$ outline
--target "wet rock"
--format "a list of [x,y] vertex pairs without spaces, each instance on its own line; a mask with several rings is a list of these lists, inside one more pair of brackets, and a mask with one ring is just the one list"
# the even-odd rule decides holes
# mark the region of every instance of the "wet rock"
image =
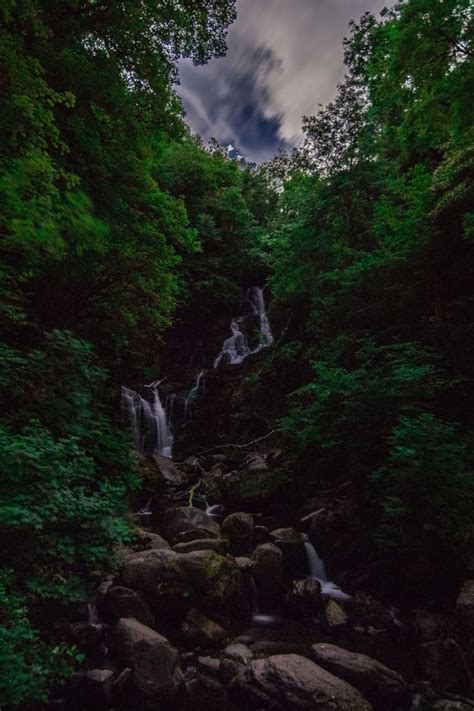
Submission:
[[252,552],[253,542],[254,522],[252,516],[246,513],[241,512],[231,514],[224,519],[222,526],[223,534],[228,538],[229,542],[230,552],[236,556],[241,556]]
[[326,711],[368,711],[372,708],[368,701],[364,699],[358,691],[344,681],[334,676],[307,658],[294,654],[272,656],[265,659],[254,660],[231,681],[229,687],[230,698],[238,707],[256,711],[263,708],[270,708],[274,711],[314,711],[318,709]]
[[112,671],[105,669],[94,669],[87,672],[75,674],[70,681],[69,688],[69,708],[84,711],[91,709],[99,711],[105,711],[109,706],[109,702],[111,698],[114,681],[114,675]]
[[213,675],[217,675],[219,674],[221,662],[220,659],[208,656],[199,656],[197,662],[199,671],[205,674]]
[[152,706],[158,702],[169,703],[177,700],[184,682],[184,677],[180,667],[178,651],[171,645],[167,639],[150,628],[143,625],[136,620],[123,618],[117,623],[112,636],[112,643],[116,652],[133,671],[133,684],[146,704]]
[[282,559],[282,554],[279,548],[271,543],[258,545],[252,555],[253,562],[252,573],[262,600],[269,601],[277,601],[280,597],[282,593],[282,582],[283,578]]
[[325,604],[322,621],[325,628],[328,632],[333,632],[347,625],[348,619],[347,615],[341,605],[333,599],[328,599]]
[[314,579],[295,580],[287,596],[287,608],[290,614],[296,617],[301,617],[314,618],[320,610],[323,601],[321,594],[321,585],[318,580]]
[[220,676],[222,680],[226,685],[230,683],[230,681],[236,677],[239,673],[245,669],[245,665],[240,663],[233,659],[228,658],[224,658],[221,662],[220,669]]
[[251,571],[253,564],[253,562],[251,558],[239,556],[235,560],[240,570],[245,571]]
[[384,700],[389,701],[399,698],[407,693],[407,684],[400,674],[368,656],[347,651],[337,646],[330,644],[317,644],[312,647],[313,659],[321,666],[328,671],[347,682],[356,688],[375,704],[382,704]]
[[234,559],[228,556],[222,556],[209,549],[182,554],[172,551],[146,551],[128,557],[123,566],[120,576],[123,584],[143,594],[157,617],[176,617],[184,615],[187,610],[194,607],[229,618],[244,618],[249,612],[247,591],[243,576]]
[[247,635],[241,635],[234,640],[235,643],[239,643],[245,645],[249,647],[253,645],[256,641],[251,637]]
[[172,459],[155,453],[152,457],[157,468],[166,483],[177,486],[185,484],[187,481],[187,476],[177,468]]
[[98,602],[99,610],[104,620],[110,623],[115,623],[121,618],[134,618],[143,624],[150,627],[154,625],[154,617],[147,603],[132,589],[121,586],[111,586],[107,590],[102,598]]
[[139,531],[135,533],[136,543],[132,546],[135,551],[144,550],[155,550],[170,549],[171,547],[169,543],[157,533],[146,531]]
[[458,643],[452,639],[431,641],[421,646],[421,672],[423,678],[429,680],[438,691],[465,694],[471,691],[471,679],[464,655]]
[[245,665],[253,658],[253,653],[245,644],[239,643],[234,642],[226,647],[224,651],[224,656],[235,661]]
[[268,470],[268,465],[265,458],[262,455],[254,453],[255,454],[249,454],[245,459],[242,467],[248,472],[259,472]]
[[195,609],[191,609],[187,614],[181,628],[181,632],[188,642],[193,646],[212,647],[219,647],[226,643],[227,637],[226,631],[219,625]]
[[174,544],[184,541],[209,538],[219,538],[220,534],[220,528],[217,522],[213,519],[206,515],[204,511],[194,507],[180,507],[171,509],[164,512],[162,526],[165,537]]
[[195,551],[210,550],[220,553],[224,553],[226,548],[226,543],[221,539],[215,539],[210,538],[206,539],[198,539],[186,542],[179,543],[173,546],[173,550],[179,553],[187,553]]

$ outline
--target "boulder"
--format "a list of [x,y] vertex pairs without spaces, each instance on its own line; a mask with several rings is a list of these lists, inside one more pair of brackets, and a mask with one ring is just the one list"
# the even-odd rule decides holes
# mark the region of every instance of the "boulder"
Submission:
[[172,459],[155,453],[152,457],[157,468],[160,474],[166,483],[176,486],[184,485],[187,481],[187,476],[177,468]]
[[134,619],[121,618],[113,631],[112,640],[113,647],[120,658],[132,669],[134,686],[147,706],[153,707],[157,702],[170,703],[177,700],[184,682],[184,677],[180,667],[179,653],[168,641],[165,637]]
[[157,617],[182,617],[189,608],[194,607],[229,618],[244,618],[249,612],[247,591],[242,573],[233,558],[219,555],[211,550],[195,551],[183,554],[170,550],[140,552],[127,558],[122,568],[121,579],[124,585],[142,593]]
[[252,573],[261,598],[265,601],[277,601],[282,593],[283,583],[282,554],[279,548],[271,543],[258,545],[253,552],[252,557],[253,560]]
[[233,642],[224,649],[224,656],[235,661],[245,665],[253,658],[253,653],[244,643]]
[[154,550],[170,549],[171,547],[169,543],[157,533],[142,530],[135,533],[135,539],[136,543],[132,546],[135,551],[156,549]]
[[121,586],[112,586],[107,589],[102,599],[98,601],[99,610],[104,620],[110,623],[115,623],[121,618],[134,618],[143,624],[152,627],[154,624],[154,617],[147,603],[132,589]]
[[197,667],[199,671],[205,674],[218,675],[220,671],[220,667],[221,663],[220,659],[208,656],[199,656],[197,660]]
[[190,644],[194,646],[200,646],[205,648],[212,647],[219,647],[224,645],[227,639],[227,633],[222,627],[195,609],[189,610],[181,627],[181,631],[183,635]]
[[220,534],[220,527],[216,521],[208,516],[200,509],[191,506],[189,507],[180,507],[169,509],[164,512],[162,526],[165,537],[174,544],[184,541],[209,538],[219,538]]
[[471,678],[465,657],[458,643],[452,639],[444,639],[426,643],[421,646],[420,662],[422,677],[431,682],[438,691],[465,694],[469,694],[471,689]]
[[252,516],[246,513],[233,513],[225,518],[222,525],[223,533],[229,541],[230,552],[236,556],[242,556],[252,552],[253,542],[254,522]]
[[225,553],[226,545],[224,541],[220,539],[206,538],[208,539],[200,539],[179,543],[173,546],[173,550],[180,553],[187,553],[195,551],[210,550],[220,553]]
[[327,509],[322,509],[314,513],[309,524],[309,529],[308,534],[311,542],[323,557],[336,539],[341,535],[344,530],[345,518],[340,512]]
[[372,708],[368,701],[354,688],[342,680],[334,676],[307,658],[294,654],[271,656],[265,659],[253,660],[230,681],[229,688],[230,697],[238,707],[254,711],[270,708],[274,711],[314,711],[318,709],[326,711],[368,711]]
[[283,557],[283,566],[288,576],[293,577],[302,575],[307,566],[307,557],[305,545],[303,538],[300,532],[293,528],[280,528],[272,531],[270,535],[272,542],[282,551]]
[[296,617],[313,618],[319,611],[323,602],[321,594],[321,584],[317,579],[311,578],[300,580],[294,581],[290,590],[287,595],[287,606],[289,613]]
[[[179,711],[237,711],[229,706],[227,692],[224,686],[212,675],[202,673],[198,673],[186,683],[186,695],[185,706],[179,708]],[[166,711],[175,711],[175,709],[170,709]]]
[[328,599],[325,604],[325,607],[323,612],[322,621],[325,629],[329,632],[333,632],[340,628],[344,627],[348,623],[348,618],[343,608],[339,603],[332,599]]
[[317,644],[312,646],[312,655],[315,662],[328,671],[352,685],[360,691],[375,704],[383,704],[384,700],[392,700],[399,698],[407,692],[407,684],[400,674],[368,656],[361,654],[350,652],[332,644]]
[[220,675],[223,682],[227,684],[241,672],[244,670],[246,665],[241,663],[234,659],[228,658],[224,658],[221,663],[220,668]]
[[246,457],[242,466],[247,472],[259,472],[268,470],[268,465],[265,458],[261,454],[254,453],[250,454]]

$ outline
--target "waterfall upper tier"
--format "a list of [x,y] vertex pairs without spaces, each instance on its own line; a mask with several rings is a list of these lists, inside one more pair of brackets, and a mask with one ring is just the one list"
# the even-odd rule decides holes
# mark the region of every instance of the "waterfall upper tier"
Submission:
[[214,368],[224,365],[235,364],[241,364],[248,356],[272,345],[274,341],[270,323],[266,312],[266,308],[263,290],[259,287],[254,287],[248,291],[248,300],[252,307],[253,315],[259,317],[259,343],[253,348],[250,347],[246,328],[248,317],[244,316],[236,317],[231,320],[231,336],[225,339],[221,351],[214,362]]

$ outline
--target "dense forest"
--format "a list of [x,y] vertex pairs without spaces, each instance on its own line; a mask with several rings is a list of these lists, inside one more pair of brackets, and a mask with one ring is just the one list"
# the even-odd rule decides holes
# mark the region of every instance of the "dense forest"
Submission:
[[[0,199],[1,269],[0,563],[0,703],[3,708],[49,708],[48,699],[76,671],[87,667],[87,652],[71,638],[50,634],[52,617],[85,604],[104,576],[118,568],[119,551],[133,542],[137,526],[129,512],[140,498],[146,467],[139,466],[120,412],[120,388],[166,377],[187,382],[215,356],[247,289],[264,283],[275,340],[242,369],[233,408],[242,403],[260,418],[257,431],[241,430],[242,443],[272,435],[292,465],[274,475],[291,497],[350,483],[357,521],[344,565],[350,571],[362,545],[384,584],[365,581],[384,598],[445,613],[455,602],[463,581],[474,576],[474,199],[474,21],[471,0],[405,0],[377,19],[368,13],[351,25],[344,47],[346,75],[333,102],[303,120],[304,141],[298,148],[257,167],[230,159],[215,141],[206,146],[188,129],[175,88],[181,56],[203,63],[226,52],[226,33],[236,14],[233,0],[123,0],[4,0],[0,9]],[[467,664],[472,671],[473,637],[466,642]],[[197,354],[197,334],[209,343]],[[333,708],[369,708],[352,703]]]

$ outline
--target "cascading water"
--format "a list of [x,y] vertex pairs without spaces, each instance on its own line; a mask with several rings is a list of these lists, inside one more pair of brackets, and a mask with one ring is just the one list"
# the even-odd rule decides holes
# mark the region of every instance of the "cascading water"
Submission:
[[253,349],[250,348],[245,334],[242,330],[245,322],[245,317],[234,318],[231,322],[231,329],[232,335],[224,341],[221,351],[214,362],[214,368],[224,365],[235,364],[241,364],[248,356],[272,345],[274,340],[266,310],[264,297],[262,288],[254,287],[249,292],[249,300],[251,304],[255,315],[258,315],[260,323],[259,334],[259,344]]
[[173,439],[165,410],[162,405],[159,393],[159,382],[157,381],[147,386],[152,392],[154,401],[150,402],[131,389],[122,386],[122,411],[124,418],[130,422],[135,449],[142,454],[158,454],[168,457],[172,456]]
[[193,387],[186,396],[184,404],[185,417],[185,421],[187,423],[188,417],[192,416],[193,410],[195,406],[196,402],[199,398],[205,391],[205,377],[206,371],[202,370],[196,377],[194,386]]
[[260,319],[260,341],[258,350],[269,347],[273,345],[274,339],[268,317],[266,313],[266,309],[263,291],[260,287],[253,287],[251,291],[252,296],[251,300],[255,307],[256,311]]
[[222,349],[220,353],[214,362],[214,368],[224,365],[231,364],[239,364],[243,362],[248,355],[252,352],[248,345],[246,336],[241,332],[241,319],[232,319],[231,326],[232,335],[224,341]]
[[314,547],[309,541],[305,541],[304,545],[305,545],[309,569],[309,577],[318,580],[321,586],[321,592],[325,595],[336,600],[344,601],[350,599],[350,596],[345,593],[334,583],[328,580],[323,560],[318,555]]

